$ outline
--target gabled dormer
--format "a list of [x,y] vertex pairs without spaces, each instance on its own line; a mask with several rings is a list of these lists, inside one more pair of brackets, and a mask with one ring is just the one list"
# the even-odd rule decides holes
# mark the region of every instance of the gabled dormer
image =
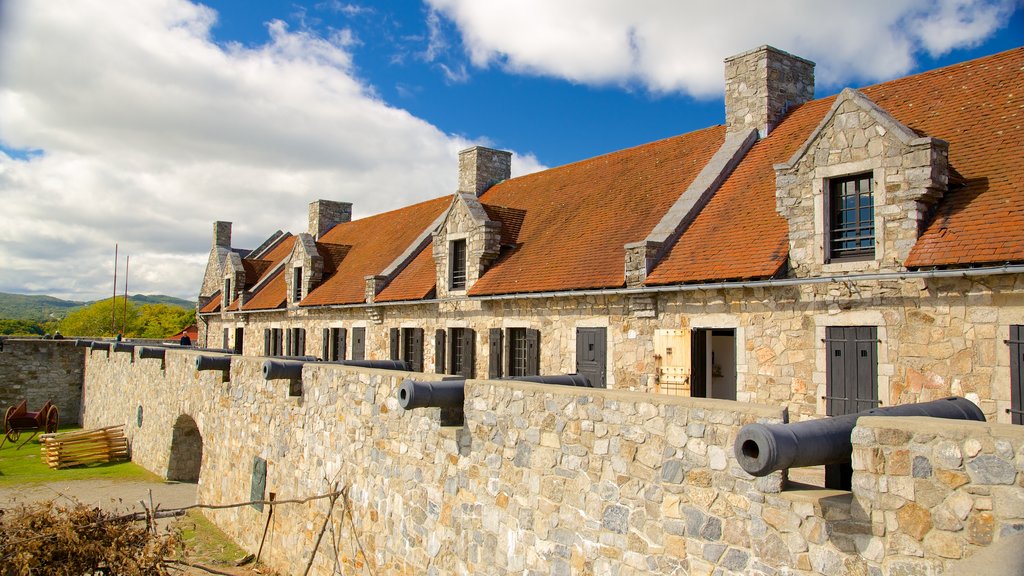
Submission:
[[323,275],[324,263],[312,236],[307,233],[301,233],[297,235],[284,269],[286,289],[286,301],[289,308],[298,306],[299,302],[315,288],[321,282]]
[[904,263],[925,225],[931,209],[946,191],[948,180],[947,143],[941,139],[920,136],[855,89],[845,89],[814,131],[788,162],[776,165],[776,210],[787,220],[789,229],[789,264],[792,274],[799,277],[855,272],[889,272],[905,270]]
[[459,188],[444,219],[433,235],[433,256],[436,268],[437,297],[442,298],[464,295],[498,257],[501,249],[501,222],[490,218],[478,197],[494,184],[510,178],[511,153],[477,146],[460,152]]
[[222,301],[221,308],[222,312],[226,312],[230,309],[239,310],[244,303],[242,302],[237,302],[244,292],[246,284],[246,275],[240,254],[235,251],[231,251],[227,256],[222,276]]

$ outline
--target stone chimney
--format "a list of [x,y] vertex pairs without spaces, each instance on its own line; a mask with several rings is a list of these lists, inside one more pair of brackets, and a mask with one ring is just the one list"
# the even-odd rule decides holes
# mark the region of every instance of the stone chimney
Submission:
[[726,124],[729,132],[744,131],[754,127],[760,136],[764,137],[776,126],[790,107],[814,99],[814,63],[766,45],[725,59],[725,92]]
[[213,227],[213,247],[231,248],[231,238],[232,222],[215,221]]
[[315,240],[319,240],[325,233],[338,224],[351,221],[352,203],[332,201],[322,199],[309,203],[308,232]]
[[459,153],[459,173],[458,192],[471,193],[478,196],[495,184],[511,178],[511,152],[492,149],[480,146],[475,146],[464,150]]

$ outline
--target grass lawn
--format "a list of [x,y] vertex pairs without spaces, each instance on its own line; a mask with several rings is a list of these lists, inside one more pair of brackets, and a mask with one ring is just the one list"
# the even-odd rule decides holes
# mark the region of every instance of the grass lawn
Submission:
[[[18,443],[5,442],[0,450],[0,487],[9,487],[13,485],[34,484],[57,481],[92,479],[113,479],[161,481],[158,476],[131,462],[97,464],[60,469],[50,469],[41,459],[41,448],[38,435],[26,444],[18,448],[27,436],[23,433]],[[60,427],[60,433],[79,429],[74,427]]]

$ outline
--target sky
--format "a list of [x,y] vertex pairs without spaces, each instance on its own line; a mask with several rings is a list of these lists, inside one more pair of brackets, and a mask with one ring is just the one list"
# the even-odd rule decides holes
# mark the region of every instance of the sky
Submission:
[[1024,45],[1024,0],[924,0],[680,2],[676,0],[398,0],[389,2],[238,0],[0,0],[0,292],[48,295],[80,301],[108,297],[113,289],[115,243],[119,250],[118,292],[124,291],[125,255],[130,255],[128,292],[196,298],[217,220],[233,222],[233,246],[252,249],[277,230],[305,232],[308,203],[319,198],[352,202],[356,219],[455,192],[458,150],[479,144],[512,151],[515,176],[723,123],[722,59],[766,43],[816,62],[816,92],[819,97]]

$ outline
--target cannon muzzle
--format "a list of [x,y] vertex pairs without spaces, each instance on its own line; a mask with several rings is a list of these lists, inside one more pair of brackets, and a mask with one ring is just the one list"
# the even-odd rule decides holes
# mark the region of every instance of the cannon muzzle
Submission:
[[853,414],[787,424],[748,424],[741,429],[734,444],[734,453],[741,467],[752,476],[765,476],[775,471],[797,467],[837,464],[850,461],[852,452],[851,435],[858,419],[863,416],[922,416],[966,420],[984,421],[985,417],[979,408],[967,399],[959,397],[950,397],[925,403],[909,404],[873,409]]
[[360,367],[376,369],[382,369],[402,371],[412,371],[408,363],[402,360],[344,360],[337,363],[348,366]]
[[262,368],[262,374],[266,380],[271,380],[288,379],[293,380],[300,379],[302,374],[302,369],[306,361],[283,359],[273,359],[264,361]]
[[231,360],[230,356],[220,356],[200,355],[195,358],[195,366],[197,371],[229,371],[231,367]]
[[166,349],[161,347],[142,346],[138,348],[138,357],[141,359],[145,359],[150,358],[163,360],[165,357]]
[[582,387],[593,387],[587,377],[581,374],[575,374],[525,376],[508,378],[511,380],[547,384]]
[[411,379],[405,379],[400,386],[397,393],[399,404],[406,410],[424,407],[434,407],[447,408],[462,407],[464,403],[464,395],[465,379],[458,379],[439,381],[418,381]]

